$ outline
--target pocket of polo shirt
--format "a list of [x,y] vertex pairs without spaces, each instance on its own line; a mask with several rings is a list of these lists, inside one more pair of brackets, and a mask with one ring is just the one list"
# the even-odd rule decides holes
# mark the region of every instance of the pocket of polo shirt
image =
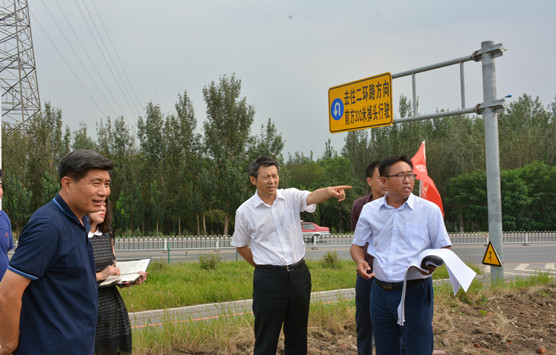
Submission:
[[425,224],[411,223],[407,223],[406,226],[407,243],[412,247],[416,248],[420,250],[423,249],[430,248],[430,239],[428,236],[427,226]]

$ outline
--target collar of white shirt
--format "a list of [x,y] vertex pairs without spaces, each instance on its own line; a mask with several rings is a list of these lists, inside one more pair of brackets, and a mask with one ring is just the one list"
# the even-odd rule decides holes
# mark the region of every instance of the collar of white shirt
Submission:
[[[256,190],[252,199],[253,207],[257,207],[262,204],[264,204],[268,206],[271,206],[267,204],[259,197],[258,190]],[[276,192],[276,199],[284,199],[283,192],[281,189],[277,189]]]
[[[400,209],[406,205],[413,210],[415,206],[416,200],[416,196],[412,193],[411,193],[407,200],[398,208],[397,209]],[[384,206],[386,208],[392,208],[396,209],[395,207],[389,205],[386,198],[388,194],[387,192],[381,199],[382,206]]]

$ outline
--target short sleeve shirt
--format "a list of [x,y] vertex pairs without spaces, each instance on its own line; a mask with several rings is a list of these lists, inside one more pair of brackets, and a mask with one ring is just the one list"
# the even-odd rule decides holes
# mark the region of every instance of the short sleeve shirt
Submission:
[[11,223],[9,218],[4,211],[0,211],[0,280],[2,280],[4,274],[7,268],[9,262],[8,255],[8,251],[14,248],[12,232]]
[[362,209],[365,204],[372,201],[372,194],[369,194],[369,195],[361,197],[355,200],[352,207],[351,216],[351,230],[355,232],[356,225],[360,215]]
[[90,226],[85,217],[82,224],[61,197],[57,195],[53,200],[40,208],[34,213],[20,235],[18,246],[8,266],[9,270],[31,280],[23,294],[20,321],[20,333],[19,346],[14,354],[93,354],[97,315],[97,287],[92,246],[87,236]]
[[305,211],[313,213],[316,209],[316,204],[307,205],[307,196],[311,193],[293,188],[287,189],[278,189],[276,198],[272,206],[263,202],[257,192],[240,206],[236,212],[235,229],[231,244],[236,247],[247,246],[250,242],[254,262],[259,265],[289,265],[299,261],[305,256],[305,247],[300,220],[300,212]]
[[[451,246],[449,236],[445,227],[441,211],[438,206],[431,202],[411,194],[405,203],[398,208],[389,206],[385,197],[372,201],[363,207],[354,235],[353,244],[360,246],[369,243],[367,252],[374,257],[373,270],[379,280],[387,282],[396,282],[403,281],[409,264],[416,259],[419,253],[427,249],[436,249]],[[408,275],[408,279],[414,279],[427,277],[412,269]]]

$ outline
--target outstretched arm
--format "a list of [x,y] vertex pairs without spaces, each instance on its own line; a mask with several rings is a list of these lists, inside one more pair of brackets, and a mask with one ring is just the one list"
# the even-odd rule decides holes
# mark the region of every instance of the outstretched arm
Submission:
[[339,202],[345,200],[345,190],[351,189],[351,186],[346,186],[342,185],[340,186],[328,187],[315,190],[309,194],[306,201],[307,205],[316,204],[320,203],[327,200],[332,197],[337,198]]

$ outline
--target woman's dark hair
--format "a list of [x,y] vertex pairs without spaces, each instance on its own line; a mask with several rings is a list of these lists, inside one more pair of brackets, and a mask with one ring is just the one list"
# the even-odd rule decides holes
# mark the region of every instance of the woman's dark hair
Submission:
[[106,210],[105,217],[103,222],[97,225],[97,228],[103,233],[109,233],[113,235],[113,234],[112,230],[110,226],[113,216],[111,206],[109,199],[106,199]]

